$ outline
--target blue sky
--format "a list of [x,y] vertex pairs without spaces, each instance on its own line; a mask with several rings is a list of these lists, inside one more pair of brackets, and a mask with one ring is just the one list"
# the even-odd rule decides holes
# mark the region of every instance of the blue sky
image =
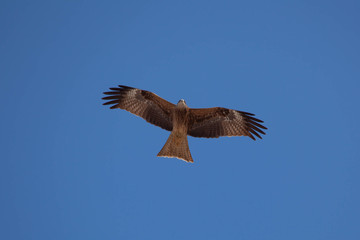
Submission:
[[[291,239],[360,239],[359,175],[360,169],[359,93],[360,85],[360,3],[356,1],[0,1],[0,56],[1,102],[0,149],[1,157],[0,180],[0,239]],[[183,97],[189,106],[195,108],[220,106],[255,113],[268,128],[267,135],[259,142],[243,137],[211,139],[188,138],[195,164],[190,164],[180,160],[155,157],[170,134],[125,111],[109,109],[102,105],[102,92],[119,84],[149,90],[174,103]]]

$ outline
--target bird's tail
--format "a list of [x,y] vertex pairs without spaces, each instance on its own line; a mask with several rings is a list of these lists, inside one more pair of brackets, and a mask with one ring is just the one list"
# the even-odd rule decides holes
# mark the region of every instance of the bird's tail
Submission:
[[161,157],[165,157],[176,158],[189,162],[193,162],[193,161],[189,148],[188,144],[187,135],[174,132],[171,132],[171,133],[168,139],[163,147],[157,156]]

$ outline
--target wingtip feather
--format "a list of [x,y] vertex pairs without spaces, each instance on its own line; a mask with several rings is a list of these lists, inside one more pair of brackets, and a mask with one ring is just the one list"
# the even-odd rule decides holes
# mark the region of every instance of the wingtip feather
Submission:
[[120,88],[125,89],[133,89],[135,88],[123,85],[118,85]]

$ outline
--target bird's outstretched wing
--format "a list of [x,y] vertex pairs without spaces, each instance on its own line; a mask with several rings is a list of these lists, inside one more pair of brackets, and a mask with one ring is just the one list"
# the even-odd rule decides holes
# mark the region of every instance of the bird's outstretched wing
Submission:
[[173,126],[171,116],[171,111],[175,106],[175,105],[163,99],[155,94],[151,92],[139,89],[129,87],[121,85],[117,88],[110,88],[111,92],[105,92],[103,93],[109,96],[101,98],[104,100],[110,100],[102,105],[113,105],[109,108],[113,109],[118,108],[126,110],[136,115],[141,117],[150,123],[169,131],[172,131]]
[[188,135],[195,137],[213,138],[217,138],[221,136],[248,136],[255,140],[256,140],[253,134],[259,138],[263,138],[259,134],[266,134],[260,129],[268,129],[261,124],[260,123],[264,122],[251,116],[255,115],[250,113],[219,107],[214,108],[190,109],[190,119],[189,124]]

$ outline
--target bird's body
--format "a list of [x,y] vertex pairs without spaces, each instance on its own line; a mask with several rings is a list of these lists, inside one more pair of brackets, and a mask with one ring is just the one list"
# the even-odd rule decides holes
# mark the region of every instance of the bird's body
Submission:
[[189,109],[184,100],[180,100],[176,107],[172,109],[173,129],[167,141],[157,156],[162,157],[174,157],[179,158],[188,162],[193,162],[193,160],[188,146],[188,142],[187,138],[189,123]]
[[260,128],[265,129],[267,128],[258,123],[262,120],[252,117],[254,114],[220,107],[195,109],[188,107],[182,98],[177,105],[171,103],[148,91],[119,85],[119,88],[109,88],[114,91],[103,93],[110,96],[102,98],[105,100],[110,100],[103,105],[113,104],[110,109],[118,108],[126,110],[145,119],[147,121],[166,130],[171,131],[170,135],[164,146],[157,156],[164,157],[175,157],[189,162],[193,161],[188,145],[187,136],[211,138],[216,138],[222,136],[248,136],[255,140],[254,135],[260,138],[262,137],[258,133],[265,134]]

